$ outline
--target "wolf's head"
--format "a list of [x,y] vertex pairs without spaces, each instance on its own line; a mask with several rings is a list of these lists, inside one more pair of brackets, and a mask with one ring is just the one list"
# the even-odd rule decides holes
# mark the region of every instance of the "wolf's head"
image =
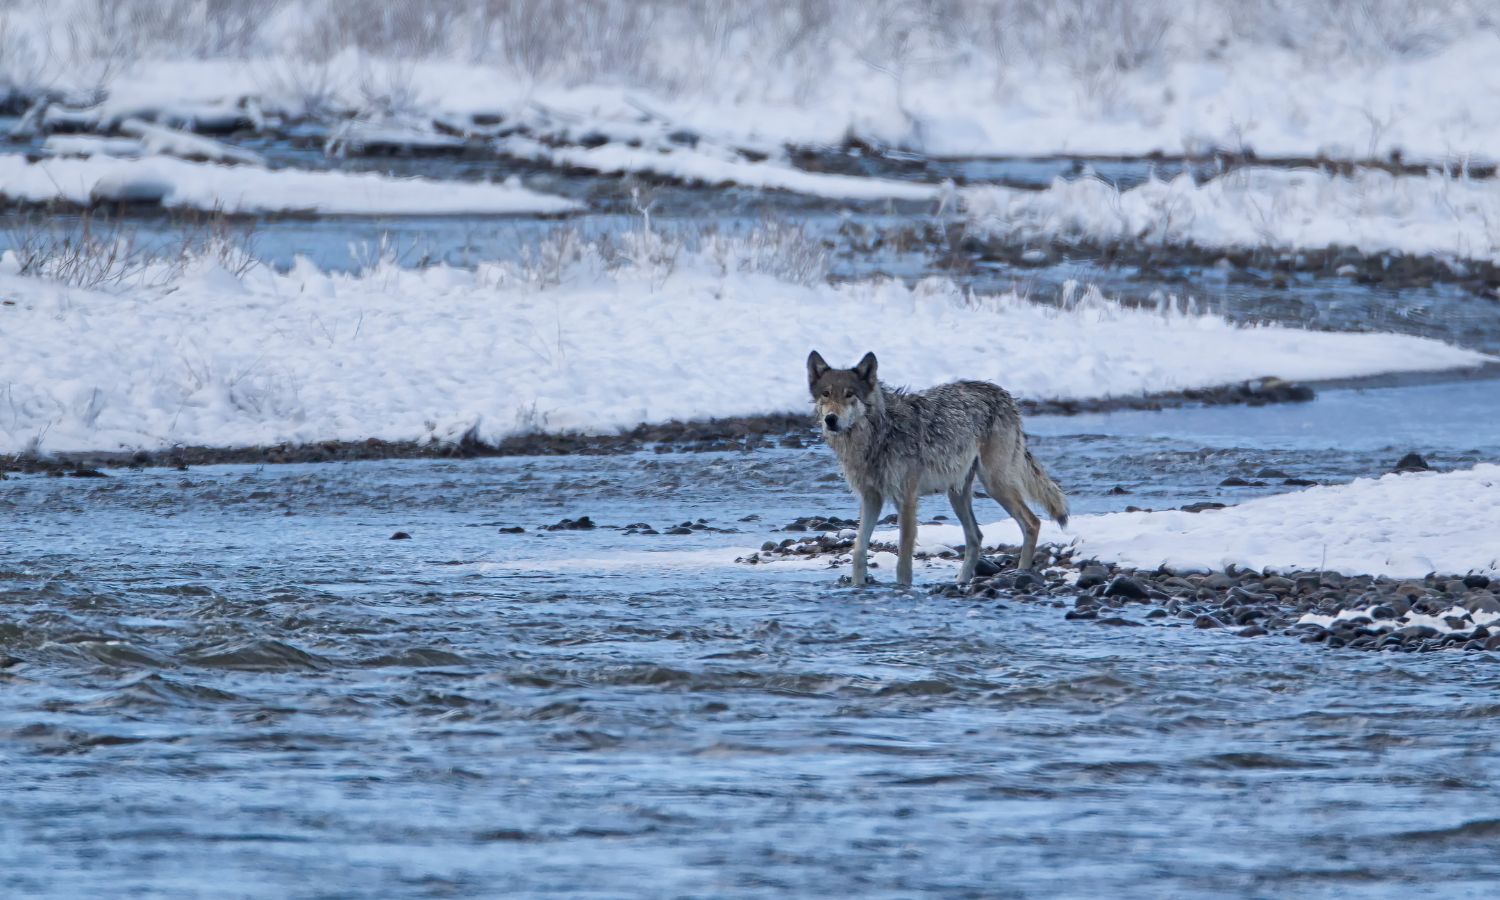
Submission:
[[874,353],[866,353],[859,363],[851,369],[835,369],[829,366],[817,351],[812,351],[807,361],[809,387],[815,406],[817,419],[827,434],[836,434],[850,430],[859,424],[878,401],[877,361]]

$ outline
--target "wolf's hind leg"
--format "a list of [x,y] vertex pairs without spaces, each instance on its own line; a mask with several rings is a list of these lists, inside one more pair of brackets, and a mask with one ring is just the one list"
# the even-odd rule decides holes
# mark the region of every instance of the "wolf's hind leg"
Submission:
[[974,576],[981,547],[982,535],[972,507],[973,487],[975,473],[972,468],[961,487],[950,488],[947,493],[955,513],[963,528],[965,539],[965,547],[963,564],[957,580],[959,584],[968,583]]
[[1025,570],[1031,569],[1040,529],[1040,520],[1027,506],[1019,490],[1003,482],[991,472],[981,469],[981,478],[988,492],[1017,522],[1022,532],[1023,542],[1018,568]]
[[879,493],[866,492],[861,495],[860,517],[853,557],[853,569],[850,582],[855,586],[861,586],[867,581],[867,564],[869,541],[880,515],[883,505],[883,499]]

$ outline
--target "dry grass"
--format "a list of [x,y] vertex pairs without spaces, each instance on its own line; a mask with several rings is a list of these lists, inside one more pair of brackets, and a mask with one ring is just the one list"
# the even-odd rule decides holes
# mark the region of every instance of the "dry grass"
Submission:
[[138,223],[87,212],[73,218],[28,214],[12,218],[5,226],[2,247],[6,256],[13,255],[17,273],[87,289],[101,289],[129,285],[158,285],[171,282],[193,263],[209,258],[238,277],[259,265],[254,253],[254,226],[229,219],[220,214],[183,215],[175,219],[166,234],[149,242],[138,238]]
[[[490,64],[529,79],[554,83],[613,82],[665,90],[750,89],[769,72],[790,73],[809,91],[826,72],[829,54],[850,54],[898,85],[915,76],[990,70],[999,84],[1012,73],[1050,64],[1071,71],[1086,92],[1106,94],[1118,73],[1174,61],[1211,58],[1236,41],[1282,46],[1321,66],[1343,59],[1397,59],[1428,53],[1476,30],[1500,28],[1500,8],[1491,0],[1097,0],[491,0],[0,0],[0,85],[38,91],[64,81],[98,92],[143,57],[292,59],[313,68],[290,74],[314,97],[324,94],[316,70],[349,49],[388,63],[445,60]],[[374,106],[402,106],[398,67],[367,76],[359,87]]]

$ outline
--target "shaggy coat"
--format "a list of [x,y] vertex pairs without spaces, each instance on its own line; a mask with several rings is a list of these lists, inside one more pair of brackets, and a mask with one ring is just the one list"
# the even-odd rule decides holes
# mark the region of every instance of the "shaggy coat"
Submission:
[[832,369],[815,350],[807,361],[809,387],[824,435],[840,462],[847,482],[862,503],[852,578],[855,586],[865,583],[869,539],[886,501],[897,503],[900,534],[897,582],[911,584],[918,498],[924,495],[946,493],[965,532],[965,554],[959,580],[965,583],[975,574],[982,537],[971,505],[976,475],[991,496],[1018,522],[1024,537],[1019,567],[1031,568],[1041,523],[1025,501],[1037,502],[1059,524],[1066,525],[1069,507],[1062,492],[1027,450],[1020,415],[1011,396],[997,385],[979,381],[960,381],[914,392],[883,385],[876,377],[877,360],[870,352],[852,369]]

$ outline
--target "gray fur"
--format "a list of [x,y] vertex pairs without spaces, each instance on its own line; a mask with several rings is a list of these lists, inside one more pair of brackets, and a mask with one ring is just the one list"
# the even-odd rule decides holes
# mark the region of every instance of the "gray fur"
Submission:
[[1062,492],[1027,450],[1019,413],[1011,396],[997,385],[979,381],[960,381],[914,392],[887,386],[878,381],[876,357],[870,352],[852,369],[832,369],[815,350],[808,358],[809,386],[824,435],[843,467],[844,477],[862,504],[854,556],[853,583],[865,583],[869,537],[886,501],[897,504],[900,529],[897,582],[911,584],[918,497],[945,491],[965,532],[965,555],[959,582],[972,579],[980,550],[980,533],[971,505],[976,476],[989,493],[1020,525],[1024,539],[1019,567],[1030,569],[1041,524],[1027,504],[1028,499],[1042,506],[1051,518],[1066,526],[1069,508]]

